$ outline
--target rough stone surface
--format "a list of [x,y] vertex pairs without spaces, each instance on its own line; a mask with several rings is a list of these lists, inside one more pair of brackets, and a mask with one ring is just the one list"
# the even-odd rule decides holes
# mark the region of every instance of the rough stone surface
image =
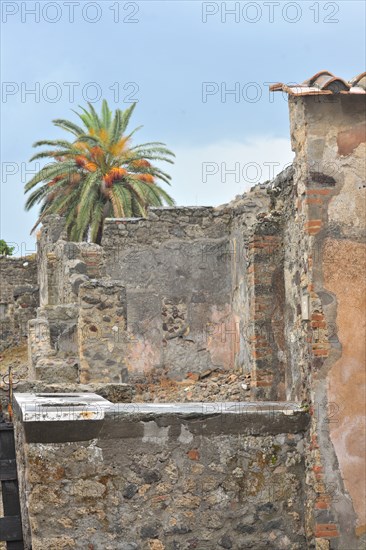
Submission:
[[[27,443],[29,429],[34,433],[34,428],[25,422],[17,425],[18,438],[23,438],[24,461],[21,476],[28,495],[28,508],[33,548],[66,548],[85,549],[91,544],[95,550],[114,550],[118,548],[164,549],[219,548],[287,548],[302,550],[306,545],[303,521],[304,478],[303,441],[306,424],[304,413],[292,417],[268,410],[260,415],[244,412],[218,413],[210,410],[185,414],[182,409],[143,412],[126,404],[124,410],[119,407],[107,413],[98,435],[91,440],[71,442],[66,438],[58,443]],[[43,441],[49,431],[62,430],[62,422],[50,423],[42,421]]]
[[284,233],[286,311],[285,309],[287,368],[287,398],[309,402],[313,411],[310,443],[307,445],[309,496],[307,508],[308,533],[313,532],[320,545],[331,548],[360,548],[365,544],[366,522],[365,500],[362,485],[365,479],[364,418],[365,394],[365,284],[364,269],[366,254],[366,216],[365,153],[366,135],[361,139],[360,126],[365,126],[365,99],[339,96],[325,101],[315,97],[290,99],[290,111],[292,146],[296,153],[294,168],[294,186],[284,199],[286,218]]
[[172,378],[180,378],[190,370],[202,371],[210,367],[218,366],[229,368],[233,366],[234,349],[230,337],[224,341],[218,334],[219,328],[233,325],[230,298],[231,287],[230,264],[224,260],[228,239],[229,213],[217,214],[213,208],[200,208],[152,209],[147,219],[135,220],[110,220],[106,222],[103,238],[106,274],[113,279],[120,280],[126,287],[128,312],[127,327],[129,338],[127,365],[131,375],[158,368],[167,370]]
[[29,320],[35,317],[38,301],[37,264],[35,256],[27,256],[20,258],[4,257],[0,256],[0,276],[1,280],[0,289],[0,352],[11,346],[16,346],[25,342],[27,335],[27,324]]
[[246,401],[250,400],[250,386],[251,382],[250,375],[244,374],[240,371],[211,370],[209,369],[202,373],[192,372],[188,373],[186,378],[180,381],[173,380],[167,377],[163,378],[159,372],[155,373],[156,378],[153,375],[145,376],[135,380],[136,394],[134,401],[139,402],[193,402],[202,401],[206,402],[225,401]]
[[[365,499],[362,492],[365,468],[364,431],[365,286],[364,267],[366,252],[365,227],[366,223],[364,162],[366,138],[364,132],[365,95],[341,94],[290,98],[291,140],[296,155],[294,164],[276,178],[218,208],[187,207],[151,209],[146,219],[115,219],[106,221],[102,246],[65,242],[60,218],[45,220],[37,254],[40,303],[36,320],[29,323],[30,372],[35,380],[61,383],[65,374],[87,383],[119,383],[129,379],[144,400],[182,399],[180,391],[184,391],[189,402],[196,395],[194,387],[202,389],[202,398],[235,400],[229,376],[244,376],[245,396],[239,391],[239,399],[264,400],[296,400],[312,413],[309,436],[305,438],[305,531],[309,548],[329,546],[329,550],[363,548],[366,535]],[[6,298],[2,308],[9,326],[4,328],[5,342],[21,321],[23,308],[14,309],[16,303],[28,304],[34,312],[33,279],[11,288],[12,298]],[[160,525],[146,524],[144,544],[159,548]],[[291,548],[287,533],[277,539],[274,526],[267,539],[278,548]],[[215,542],[218,548],[237,544],[232,533],[221,533]],[[220,372],[223,389],[203,379],[205,372]],[[198,450],[191,448],[189,461],[195,462]],[[148,396],[150,380],[158,382]],[[193,541],[195,534],[180,533]],[[171,388],[185,388],[168,395]],[[157,429],[151,424],[152,441]],[[13,264],[1,259],[4,266]]]
[[100,382],[111,382],[118,383],[125,382],[127,378],[127,370],[125,357],[128,338],[126,332],[127,317],[126,294],[125,289],[121,282],[105,279],[97,281],[93,280],[81,285],[79,291],[79,317],[78,324],[80,363],[80,379],[81,383]]

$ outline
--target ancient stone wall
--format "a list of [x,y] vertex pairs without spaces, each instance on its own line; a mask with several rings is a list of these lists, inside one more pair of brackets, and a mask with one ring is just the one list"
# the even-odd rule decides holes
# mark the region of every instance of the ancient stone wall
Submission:
[[159,405],[130,404],[113,406],[106,401],[91,395],[40,397],[28,394],[17,394],[17,432],[24,454],[20,475],[27,498],[32,550],[80,549],[91,548],[95,550],[219,549],[264,548],[302,550],[306,545],[303,522],[304,486],[303,445],[308,416],[294,405],[287,403],[252,404],[234,403]]
[[224,342],[216,332],[217,326],[232,324],[230,263],[226,261],[225,251],[228,247],[228,226],[231,214],[218,213],[212,208],[175,208],[151,209],[147,219],[121,220],[107,220],[103,238],[106,275],[122,282],[126,288],[127,308],[127,329],[132,341],[127,358],[129,371],[145,372],[154,369],[168,372],[171,377],[183,377],[188,371],[201,372],[211,367],[231,368],[234,362],[235,350],[229,341]]
[[51,271],[47,269],[48,259],[48,254],[52,253],[53,246],[58,240],[66,237],[63,218],[58,216],[51,216],[43,218],[42,228],[37,241],[37,255],[38,277],[38,282],[40,290],[40,305],[41,307],[52,302],[51,294],[54,287],[52,280],[52,272],[51,275],[51,279],[49,282],[48,277]]
[[285,357],[284,352],[284,331],[283,314],[284,306],[283,257],[281,226],[281,220],[277,219],[270,215],[263,217],[256,226],[249,243],[249,263],[248,268],[250,285],[247,292],[252,293],[250,315],[250,325],[252,329],[253,336],[251,340],[252,364],[252,394],[255,399],[279,399],[284,398]]
[[[151,209],[146,219],[107,219],[102,246],[64,242],[60,220],[48,225],[40,241],[39,268],[41,303],[37,320],[30,322],[32,366],[36,379],[54,382],[69,381],[92,383],[119,383],[153,373],[178,379],[217,368],[225,370],[239,368],[251,375],[250,392],[252,400],[295,400],[312,413],[310,437],[305,440],[306,476],[305,523],[308,543],[320,550],[361,549],[366,537],[365,498],[361,482],[364,478],[365,328],[365,275],[366,252],[364,96],[340,94],[290,98],[291,140],[296,156],[294,165],[275,179],[218,208],[191,207]],[[37,325],[46,336],[44,340],[37,340]]]
[[288,359],[287,386],[287,398],[309,401],[313,411],[310,443],[307,449],[310,487],[308,530],[315,533],[319,548],[360,548],[366,532],[365,495],[362,483],[365,473],[364,425],[365,399],[365,275],[366,245],[365,234],[366,220],[365,149],[366,145],[365,118],[365,96],[340,95],[334,96],[319,96],[290,99],[291,136],[293,148],[296,153],[293,188],[284,200],[284,217],[285,291],[286,295],[285,323],[286,347]]
[[[231,204],[232,220],[230,228],[230,242],[232,257],[234,263],[232,291],[233,308],[236,322],[239,327],[239,344],[236,364],[246,372],[251,372],[251,394],[253,399],[283,399],[285,394],[285,373],[286,357],[285,353],[283,313],[285,300],[284,292],[283,267],[282,219],[279,213],[271,211],[271,199],[268,185],[261,185]],[[291,175],[286,174],[286,186],[292,185]],[[273,186],[277,188],[277,182],[273,182]]]
[[1,351],[11,346],[15,346],[26,342],[27,332],[27,324],[29,320],[35,317],[38,304],[37,263],[35,256],[27,256],[22,258],[0,257],[0,351]]
[[128,378],[128,370],[126,364],[129,347],[133,342],[127,333],[127,312],[126,291],[121,282],[107,279],[103,279],[96,281],[92,281],[82,284],[79,291],[79,309],[78,330],[80,365],[80,383],[101,382],[114,382],[118,383],[125,382]]
[[30,375],[31,379],[43,381],[49,383],[78,383],[80,379],[80,362],[78,321],[79,317],[79,287],[91,279],[103,276],[103,252],[100,246],[90,243],[75,243],[65,241],[64,226],[62,218],[55,216],[44,218],[42,230],[39,237],[37,249],[38,279],[40,287],[40,306],[36,312],[37,316],[29,322],[28,340]]
[[[146,219],[106,220],[102,247],[85,243],[69,243],[63,240],[59,219],[47,220],[39,242],[39,273],[42,303],[37,315],[44,334],[44,320],[48,321],[50,345],[56,353],[56,360],[69,359],[79,363],[80,381],[104,382],[137,378],[142,375],[166,376],[177,379],[184,378],[189,372],[199,374],[211,369],[242,369],[253,374],[253,398],[279,399],[284,395],[283,327],[280,322],[284,294],[276,291],[281,287],[281,241],[278,221],[265,217],[270,207],[270,198],[265,187],[258,186],[249,193],[222,207],[152,208]],[[106,299],[105,290],[111,291],[114,282],[118,296],[120,286],[124,287],[125,297],[123,326],[107,312],[111,300]],[[33,339],[30,346],[39,360],[49,344],[36,352],[39,341]],[[88,287],[87,295],[90,302],[85,302],[84,284],[95,278],[100,282]],[[269,335],[267,349],[258,349],[260,340],[265,347],[264,333]],[[45,361],[50,367],[54,361],[47,350]]]
[[[154,369],[173,377],[182,377],[188,372],[202,372],[209,368],[240,368],[251,372],[253,363],[260,361],[253,350],[253,338],[258,332],[254,312],[261,293],[269,295],[273,284],[271,273],[261,287],[257,279],[254,292],[253,269],[250,247],[255,231],[261,232],[270,225],[259,218],[269,210],[270,199],[265,190],[259,187],[231,203],[218,208],[177,208],[151,209],[147,219],[121,220],[107,220],[103,239],[106,275],[123,283],[126,287],[127,303],[127,329],[132,343],[127,360],[129,372]],[[275,387],[274,391],[258,392],[267,398],[280,397],[282,389],[270,382],[273,371],[268,367],[272,356],[278,357],[275,339],[267,352],[267,371],[262,366],[266,380],[258,379],[258,385]],[[272,253],[278,230],[274,225],[274,234],[266,239],[272,243],[265,253]],[[276,315],[269,305],[266,320],[271,326]],[[278,384],[284,375],[275,367]],[[272,254],[275,263],[281,260],[281,254]],[[263,262],[259,273],[264,275]],[[277,269],[273,265],[269,270]]]

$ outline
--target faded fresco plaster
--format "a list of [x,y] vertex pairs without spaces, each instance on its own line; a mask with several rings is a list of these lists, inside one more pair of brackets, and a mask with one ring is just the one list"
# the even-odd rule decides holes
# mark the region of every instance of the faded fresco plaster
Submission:
[[361,535],[366,529],[365,486],[362,482],[366,468],[365,453],[365,412],[366,394],[365,389],[366,335],[365,318],[366,296],[366,245],[349,240],[326,239],[324,249],[324,261],[323,268],[325,288],[336,295],[338,303],[337,316],[338,337],[342,346],[342,356],[332,366],[328,375],[328,402],[336,403],[339,407],[339,423],[329,423],[330,434],[336,453],[345,486],[351,497],[358,520],[357,534]]

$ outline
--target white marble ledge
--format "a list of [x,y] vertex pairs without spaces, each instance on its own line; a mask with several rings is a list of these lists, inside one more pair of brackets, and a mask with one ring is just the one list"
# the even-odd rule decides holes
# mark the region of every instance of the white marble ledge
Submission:
[[18,413],[22,422],[40,422],[82,420],[103,420],[105,416],[105,412],[110,409],[112,405],[109,401],[98,395],[93,393],[57,393],[53,394],[39,393],[20,393],[14,392],[15,409]]
[[102,420],[107,416],[117,417],[133,415],[195,415],[210,416],[226,414],[233,415],[257,415],[292,416],[296,413],[305,412],[299,403],[291,402],[206,402],[184,403],[180,402],[166,403],[122,403],[114,404],[94,393],[59,393],[55,394],[35,393],[14,393],[16,411],[23,422],[40,422],[82,420]]

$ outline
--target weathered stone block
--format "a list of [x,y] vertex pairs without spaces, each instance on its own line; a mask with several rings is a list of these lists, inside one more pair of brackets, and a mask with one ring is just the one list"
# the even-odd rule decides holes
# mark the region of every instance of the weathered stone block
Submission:
[[80,361],[80,383],[103,382],[109,382],[118,383],[125,382],[128,376],[125,358],[128,343],[127,326],[127,310],[125,286],[119,281],[106,280],[94,280],[81,285],[79,291],[79,307],[78,330]]
[[35,379],[43,381],[45,383],[76,383],[79,379],[79,368],[78,364],[74,359],[62,361],[62,360],[54,358],[46,358],[38,361],[35,367]]

